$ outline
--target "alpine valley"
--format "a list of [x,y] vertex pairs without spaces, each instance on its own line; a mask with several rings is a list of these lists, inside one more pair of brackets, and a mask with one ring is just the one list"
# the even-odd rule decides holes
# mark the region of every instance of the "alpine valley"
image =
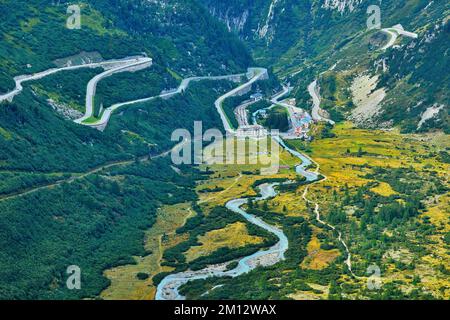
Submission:
[[[450,2],[440,0],[81,0],[0,0],[0,300],[71,300],[94,299],[117,300],[369,300],[448,300],[450,296],[450,46]],[[204,316],[209,309],[180,305],[179,314]],[[203,150],[201,160],[188,153]],[[276,170],[268,170],[268,164],[277,163]],[[227,158],[226,164],[216,160],[221,155]],[[216,134],[227,134],[223,142]]]

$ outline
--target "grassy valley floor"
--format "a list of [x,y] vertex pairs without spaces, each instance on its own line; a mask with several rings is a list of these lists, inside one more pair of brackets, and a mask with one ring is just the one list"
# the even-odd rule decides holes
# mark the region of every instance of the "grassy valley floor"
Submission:
[[[261,269],[235,279],[212,279],[189,283],[181,289],[190,298],[200,298],[197,294],[215,288],[202,298],[218,299],[226,297],[240,299],[292,298],[296,299],[423,298],[449,298],[449,227],[449,164],[444,160],[449,147],[448,136],[439,133],[427,135],[402,135],[395,131],[378,131],[357,129],[349,123],[337,125],[333,130],[335,138],[319,139],[309,144],[299,141],[290,141],[296,148],[304,151],[320,165],[320,172],[328,178],[309,187],[309,198],[319,203],[322,219],[333,225],[341,231],[352,255],[353,270],[357,278],[350,275],[344,263],[346,255],[336,233],[317,222],[311,206],[306,204],[302,198],[305,186],[281,192],[277,197],[257,206],[251,213],[259,215],[267,221],[278,223],[286,233],[290,228],[285,219],[306,219],[308,226],[300,236],[289,235],[290,247],[300,251],[295,255],[287,253],[287,260],[270,268]],[[228,190],[218,199],[208,206],[221,205],[231,198],[248,194],[249,176],[242,179],[237,168],[235,173],[224,179],[224,172],[216,171],[209,181],[209,186],[222,186]],[[369,265],[381,268],[381,286],[379,290],[368,290],[367,283],[373,279],[367,272]],[[240,287],[254,288],[255,290],[238,291]]]

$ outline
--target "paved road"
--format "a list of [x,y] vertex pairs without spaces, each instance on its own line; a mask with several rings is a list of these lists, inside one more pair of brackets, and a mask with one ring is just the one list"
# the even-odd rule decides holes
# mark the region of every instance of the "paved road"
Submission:
[[23,90],[22,84],[25,82],[37,80],[41,79],[50,75],[64,71],[71,71],[83,68],[89,68],[106,67],[117,64],[124,64],[136,61],[136,58],[131,59],[128,58],[119,60],[120,59],[111,60],[95,63],[91,63],[79,65],[70,66],[59,68],[53,68],[48,70],[33,74],[29,75],[24,75],[18,76],[14,78],[15,83],[15,87],[12,91],[2,95],[0,95],[0,102],[6,101],[6,100],[10,101]]
[[246,127],[250,125],[248,121],[248,113],[247,108],[251,105],[256,103],[258,101],[252,101],[246,102],[242,104],[235,108],[234,114],[235,114],[239,127]]
[[283,87],[282,91],[272,97],[271,101],[274,105],[278,104],[280,99],[286,95],[291,91],[291,88],[289,86],[283,85]]
[[[52,74],[63,71],[73,70],[81,68],[95,68],[118,64],[110,69],[95,77],[88,83],[86,99],[86,113],[84,117],[76,121],[78,122],[95,127],[105,127],[113,111],[122,106],[148,101],[157,97],[166,98],[182,92],[186,89],[192,81],[229,79],[240,75],[233,75],[213,77],[195,77],[184,79],[176,91],[164,93],[158,96],[116,104],[106,109],[99,120],[95,123],[83,123],[83,121],[91,117],[93,113],[94,100],[97,83],[102,79],[118,72],[129,71],[136,68],[143,68],[151,66],[152,59],[144,57],[130,59],[118,60],[52,69],[37,74],[15,77],[16,87],[13,91],[0,96],[0,102],[6,100],[10,101],[23,90],[22,83],[28,81],[37,80]],[[208,269],[195,272],[190,271],[184,274],[171,275],[162,280],[158,288],[156,297],[160,299],[182,298],[178,293],[178,287],[182,284],[195,279],[203,279],[213,276],[231,275],[236,276],[248,272],[264,262],[263,257],[268,257],[268,266],[284,259],[284,253],[288,248],[288,241],[283,231],[266,223],[262,220],[247,213],[239,208],[249,199],[234,199],[227,204],[228,208],[242,215],[250,222],[263,228],[277,236],[280,241],[273,247],[265,251],[261,251],[240,260],[237,268],[226,272],[226,264],[221,265],[218,269]],[[236,132],[231,127],[222,107],[223,102],[230,97],[236,95],[257,81],[267,77],[267,70],[262,68],[250,68],[249,71],[252,75],[249,81],[218,98],[215,103],[216,108],[220,115],[225,129],[232,134]],[[52,188],[64,182],[71,182],[109,167],[131,163],[133,161],[123,161],[93,169],[87,173],[48,185],[29,190],[22,193],[4,197],[0,201],[22,196],[47,188]],[[283,143],[282,146],[302,160],[302,164],[297,167],[297,172],[305,176],[308,181],[315,181],[318,177],[318,167],[315,173],[305,170],[310,163],[306,157],[290,149]],[[319,120],[320,99],[316,90],[317,81],[313,81],[308,88],[314,103],[313,115]],[[275,184],[263,186],[261,190],[262,196],[256,200],[263,200],[276,195],[274,188]],[[346,263],[351,271],[351,255],[339,231],[339,239],[347,250],[348,256]],[[275,103],[288,92],[288,88],[284,88],[283,92],[273,98],[271,102]],[[324,224],[318,212],[318,203],[316,206],[317,220]],[[165,156],[171,152],[167,151],[155,157]],[[306,199],[307,189],[304,195],[305,200],[310,201]],[[181,142],[176,148],[186,142]],[[330,120],[323,119],[327,121],[334,123]]]
[[237,74],[221,76],[215,76],[193,77],[183,79],[178,88],[169,92],[165,92],[159,95],[120,103],[115,104],[108,108],[102,113],[101,118],[94,122],[90,123],[83,123],[96,128],[100,130],[104,130],[108,123],[113,112],[118,109],[122,107],[146,102],[160,98],[167,99],[172,97],[185,91],[189,86],[192,82],[196,82],[204,80],[209,80],[213,81],[220,80],[228,80],[237,78],[245,75],[244,73],[242,74]]
[[398,35],[396,32],[392,31],[389,29],[382,29],[382,32],[387,33],[389,36],[389,40],[387,44],[380,49],[382,50],[386,50],[394,45],[398,37]]
[[311,115],[312,115],[313,120],[318,121],[324,121],[329,123],[335,126],[335,122],[329,119],[327,119],[321,116],[320,113],[321,112],[320,103],[321,102],[320,97],[318,93],[317,86],[317,80],[314,80],[308,87],[308,91],[313,100],[313,106]]
[[267,69],[261,68],[249,68],[248,73],[253,75],[252,76],[249,81],[243,84],[232,90],[220,97],[215,101],[215,106],[221,118],[224,127],[227,132],[232,134],[236,134],[236,130],[232,128],[231,124],[222,107],[223,102],[228,98],[234,96],[238,94],[242,91],[252,86],[253,83],[267,77]]
[[290,92],[291,88],[287,86],[283,85],[283,90],[272,97],[270,101],[271,101],[272,105],[266,108],[257,110],[257,111],[252,114],[252,117],[253,125],[257,125],[257,118],[258,114],[262,112],[263,110],[266,111],[274,107],[278,104],[280,99],[284,96]]

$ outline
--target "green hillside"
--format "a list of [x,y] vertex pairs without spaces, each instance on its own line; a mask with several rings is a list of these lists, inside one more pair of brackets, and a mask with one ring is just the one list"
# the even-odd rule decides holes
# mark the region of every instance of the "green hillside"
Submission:
[[[196,200],[196,194],[192,190],[200,176],[194,168],[181,168],[181,175],[172,169],[170,159],[146,159],[168,150],[176,143],[170,141],[171,133],[178,128],[192,129],[194,121],[203,121],[205,128],[221,126],[219,117],[211,107],[218,95],[233,87],[228,81],[195,83],[184,93],[168,100],[158,100],[121,111],[104,132],[75,124],[47,103],[49,99],[83,113],[87,82],[102,69],[81,69],[76,71],[58,73],[40,80],[26,83],[24,91],[11,102],[0,103],[0,167],[2,174],[0,193],[1,220],[0,227],[0,299],[77,299],[98,296],[109,284],[102,271],[114,266],[132,262],[132,256],[146,254],[142,242],[145,230],[152,226],[156,218],[156,211],[160,206]],[[136,1],[85,1],[81,3],[82,27],[79,31],[65,28],[68,1],[32,1],[0,1],[0,11],[10,13],[2,16],[0,52],[0,93],[13,89],[13,76],[41,71],[60,65],[69,59],[75,62],[88,58],[94,61],[132,56],[144,53],[153,58],[154,63],[150,69],[132,73],[118,74],[101,82],[97,90],[105,106],[113,103],[155,95],[162,90],[176,87],[180,81],[173,76],[242,73],[252,63],[246,47],[194,1],[174,1],[169,5]],[[66,267],[79,264],[83,275],[83,287],[79,292],[66,289]]]
[[[0,10],[8,13],[3,19],[0,29],[2,40],[0,46],[0,92],[4,92],[13,87],[12,76],[31,73],[48,69],[53,66],[55,60],[72,56],[83,52],[99,52],[104,59],[120,58],[145,53],[154,58],[159,64],[184,74],[204,74],[211,73],[222,74],[226,71],[242,71],[252,62],[246,49],[202,8],[193,1],[179,1],[167,6],[156,3],[147,3],[140,1],[117,1],[111,0],[89,1],[81,1],[81,29],[66,29],[66,21],[69,16],[66,12],[69,1],[58,1],[58,5],[52,0],[14,1],[5,0],[0,3]],[[176,14],[172,8],[180,7]]]
[[[368,31],[366,24],[369,16],[366,12],[370,3],[363,1],[335,1],[346,5],[341,8],[331,4],[327,7],[322,0],[296,1],[291,0],[277,1],[264,0],[258,1],[230,1],[202,0],[211,13],[223,22],[253,48],[253,56],[256,61],[274,66],[276,74],[296,84],[294,95],[305,107],[310,104],[306,86],[318,75],[337,63],[335,76],[339,78],[345,77],[350,82],[337,84],[346,86],[337,89],[341,91],[346,91],[355,77],[364,72],[374,75],[380,71],[373,66],[381,59],[387,59],[388,71],[381,76],[382,80],[378,86],[386,85],[387,97],[381,104],[381,113],[369,121],[371,127],[377,127],[381,124],[400,125],[403,131],[427,131],[435,129],[449,130],[448,126],[449,98],[447,92],[450,85],[447,72],[441,72],[450,62],[445,42],[449,41],[448,20],[450,12],[450,5],[444,1],[434,2],[423,0],[384,1],[379,4],[381,15],[381,23],[383,28],[401,24],[406,30],[417,33],[420,37],[416,40],[400,37],[397,44],[402,47],[385,53],[378,50],[388,41],[388,37],[380,32]],[[328,101],[323,101],[324,107],[334,115],[334,119],[344,119],[352,112],[351,95],[347,101],[339,101],[350,107],[343,109]],[[418,128],[421,117],[427,109],[437,105],[442,107],[438,116]],[[408,61],[403,57],[411,57]],[[366,120],[362,125],[368,125]],[[413,107],[420,103],[418,108]]]

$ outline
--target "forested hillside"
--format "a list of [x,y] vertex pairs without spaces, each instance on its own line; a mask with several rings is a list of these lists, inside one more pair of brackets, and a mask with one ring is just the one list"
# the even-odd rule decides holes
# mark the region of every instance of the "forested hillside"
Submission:
[[[169,159],[148,159],[171,149],[175,143],[170,141],[171,133],[178,128],[192,129],[194,121],[203,121],[205,128],[221,126],[219,117],[212,107],[219,94],[231,89],[233,84],[226,81],[213,83],[205,82],[196,83],[183,93],[169,100],[159,99],[124,110],[114,118],[105,132],[72,123],[70,116],[83,111],[87,82],[102,69],[82,69],[58,73],[24,85],[24,91],[11,102],[5,101],[0,104],[0,162],[2,181],[0,185],[0,248],[0,299],[58,299],[96,297],[110,282],[102,275],[105,269],[132,262],[132,256],[148,254],[144,247],[144,233],[156,220],[157,209],[163,205],[194,201],[197,195],[192,191],[196,180],[201,178],[195,168],[173,168]],[[99,83],[98,94],[105,106],[116,102],[150,96],[177,86],[181,77],[192,75],[223,74],[242,72],[252,63],[246,48],[204,9],[194,1],[147,2],[139,1],[81,1],[81,30],[66,29],[68,1],[8,1],[1,1],[0,93],[14,88],[13,76],[29,74],[65,64],[70,60],[75,63],[145,54],[153,58],[152,68],[134,73],[119,74]],[[66,286],[68,265],[78,265],[82,271],[82,290],[69,291]]]
[[[69,0],[0,0],[0,96],[14,89],[16,76],[29,75],[56,67],[125,58],[148,63],[143,69],[115,73],[95,84],[92,100],[94,119],[114,104],[155,96],[159,97],[116,109],[103,131],[73,122],[86,112],[86,94],[94,78],[109,68],[97,66],[58,72],[37,80],[23,82],[23,91],[0,103],[0,299],[152,299],[158,296],[157,286],[174,273],[205,272],[205,276],[173,286],[166,282],[170,292],[194,299],[444,299],[450,298],[448,269],[450,236],[449,211],[449,75],[450,5],[448,1],[410,0],[375,1],[381,10],[381,28],[367,29],[369,0],[80,0],[81,29],[67,28]],[[204,130],[224,127],[219,111],[223,112],[233,128],[267,137],[260,126],[238,126],[258,110],[259,125],[284,132],[280,139],[269,137],[271,147],[280,144],[280,153],[276,156],[279,172],[265,176],[260,161],[274,158],[273,150],[245,149],[247,163],[224,165],[213,161],[217,154],[204,155],[211,162],[198,165],[174,165],[169,152],[182,143],[170,139],[176,129],[194,130],[194,122],[201,121]],[[378,291],[367,289],[367,270],[373,263],[381,267],[384,284]],[[70,290],[66,284],[68,267],[74,265],[81,268],[81,290]],[[183,89],[186,77],[237,74],[232,80],[193,81]],[[226,276],[254,254],[247,271],[234,277]],[[400,24],[410,37],[380,29]],[[313,117],[311,97],[318,101],[319,117]],[[219,103],[220,96],[250,88]],[[258,67],[252,76],[244,77],[248,67]],[[235,138],[226,141],[234,148]]]
[[[377,88],[385,87],[387,97],[380,103],[381,111],[375,116],[360,121],[362,126],[371,127],[399,125],[407,132],[440,129],[448,130],[448,116],[450,100],[446,93],[450,85],[447,72],[439,72],[443,66],[449,66],[450,60],[445,43],[450,40],[448,22],[450,7],[449,2],[421,0],[383,1],[379,3],[372,3],[368,1],[338,1],[318,0],[296,1],[288,0],[230,1],[202,0],[209,11],[253,48],[256,61],[272,65],[279,76],[288,78],[291,82],[296,84],[296,96],[306,108],[310,102],[306,88],[310,81],[337,63],[336,73],[335,77],[348,79],[346,83],[333,80],[341,91],[347,91],[355,78],[364,73],[373,75],[380,74],[378,67],[381,59],[387,67]],[[370,15],[367,11],[369,6],[374,4],[380,7],[381,28],[387,28],[401,23],[405,30],[415,32],[420,36],[417,40],[402,38],[395,43],[401,46],[385,52],[379,48],[390,39],[382,33],[368,30],[367,21]],[[352,99],[351,94],[346,101],[338,101],[336,95],[326,106],[337,120],[349,117],[355,106],[350,103]],[[422,125],[423,115],[427,115],[427,111],[432,114],[436,109],[439,114]],[[348,107],[338,108],[339,103]]]

